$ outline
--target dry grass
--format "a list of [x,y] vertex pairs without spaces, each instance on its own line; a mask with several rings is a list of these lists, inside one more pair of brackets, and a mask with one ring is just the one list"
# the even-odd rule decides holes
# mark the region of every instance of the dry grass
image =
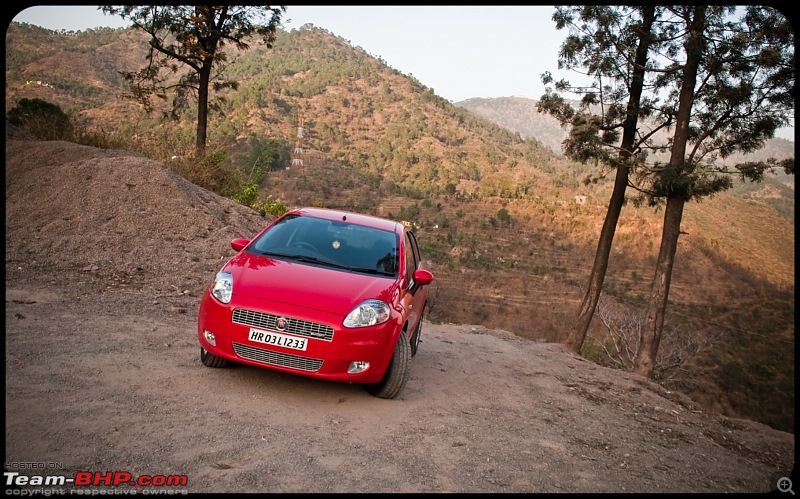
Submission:
[[687,206],[684,219],[686,232],[698,232],[721,257],[746,269],[784,288],[794,287],[795,278],[795,267],[794,226],[784,219],[776,216],[775,211],[763,203],[731,196],[723,193],[699,204],[694,203]]

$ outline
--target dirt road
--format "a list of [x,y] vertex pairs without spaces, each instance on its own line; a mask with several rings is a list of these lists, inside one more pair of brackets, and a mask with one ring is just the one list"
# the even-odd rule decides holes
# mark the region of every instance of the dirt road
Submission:
[[[6,469],[25,475],[124,472],[132,475],[185,476],[186,484],[168,487],[122,485],[118,492],[634,492],[763,492],[776,489],[777,479],[793,471],[795,458],[794,436],[759,424],[702,412],[685,397],[633,375],[601,367],[566,352],[557,344],[539,343],[475,326],[425,324],[420,351],[411,361],[411,377],[400,399],[375,399],[359,386],[317,381],[244,366],[222,369],[205,368],[200,362],[195,328],[200,292],[223,258],[230,257],[229,240],[264,223],[257,214],[175,178],[148,160],[61,143],[11,141],[7,144],[6,239]],[[42,463],[43,471],[19,463]]]

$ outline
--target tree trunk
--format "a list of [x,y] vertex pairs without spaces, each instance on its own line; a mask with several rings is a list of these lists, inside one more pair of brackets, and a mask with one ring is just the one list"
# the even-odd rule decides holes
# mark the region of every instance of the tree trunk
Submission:
[[617,169],[613,191],[609,203],[605,220],[602,228],[590,277],[589,284],[585,293],[577,320],[576,328],[571,331],[563,345],[575,353],[580,353],[581,348],[587,334],[599,300],[605,275],[607,270],[609,257],[616,228],[623,204],[629,175],[629,168],[625,165],[620,165]]
[[667,199],[662,232],[662,239],[652,288],[646,315],[643,336],[639,351],[634,363],[633,372],[649,378],[652,375],[662,334],[671,279],[680,231],[680,227],[685,201],[682,196],[674,196]]
[[[648,377],[652,376],[662,332],[672,272],[684,206],[690,195],[676,186],[674,192],[668,194],[662,233],[662,239],[643,332],[640,350],[634,363],[633,372]],[[703,32],[705,27],[707,6],[687,6],[687,13],[691,12],[695,16],[687,15],[687,28],[689,35],[685,44],[686,60],[684,65],[671,153],[668,169],[680,176],[689,175],[694,167],[685,156],[689,133],[689,126],[694,98],[698,71],[704,50]]]
[[205,154],[205,149],[207,138],[208,104],[210,77],[212,66],[212,61],[208,60],[203,65],[198,73],[198,81],[199,85],[198,92],[198,108],[196,134],[196,157],[203,158]]
[[569,350],[579,354],[592,321],[602,290],[616,228],[624,202],[630,170],[629,162],[632,157],[632,151],[638,125],[638,116],[648,54],[651,43],[651,31],[655,16],[655,6],[643,6],[642,11],[642,25],[639,32],[639,43],[636,52],[630,92],[619,157],[621,162],[617,167],[614,186],[601,232],[589,281],[578,315],[576,326],[570,333],[564,343]]

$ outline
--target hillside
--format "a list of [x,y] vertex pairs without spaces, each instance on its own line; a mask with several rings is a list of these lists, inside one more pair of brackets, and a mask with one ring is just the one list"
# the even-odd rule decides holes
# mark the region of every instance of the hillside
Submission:
[[454,103],[454,104],[490,121],[519,134],[526,139],[534,139],[557,153],[561,153],[561,144],[567,136],[567,132],[563,129],[555,118],[545,113],[540,113],[536,108],[537,101],[521,97],[481,98],[477,97]]
[[[561,143],[566,138],[567,134],[556,119],[545,113],[541,113],[536,109],[537,101],[532,99],[517,97],[481,98],[477,97],[454,103],[455,105],[465,109],[513,132],[519,133],[522,138],[535,140],[557,152],[561,152]],[[780,138],[774,138],[767,141],[763,149],[747,156],[747,160],[762,160],[772,156],[779,160],[795,156],[795,142]],[[731,162],[744,161],[744,156],[739,153],[730,158]]]
[[[559,342],[567,335],[588,276],[609,193],[609,183],[583,184],[591,167],[570,162],[543,145],[442,99],[418,81],[391,68],[333,34],[313,26],[280,33],[272,51],[256,44],[227,68],[241,86],[219,103],[225,115],[215,115],[209,125],[209,161],[199,164],[191,160],[194,126],[191,109],[178,121],[165,120],[160,114],[147,115],[123,96],[125,88],[118,71],[140,69],[147,41],[131,30],[103,30],[67,35],[13,23],[6,34],[6,107],[12,107],[22,98],[40,98],[64,107],[91,130],[168,167],[191,182],[229,197],[241,192],[218,179],[243,178],[257,182],[261,199],[271,196],[289,206],[312,205],[351,209],[417,223],[423,251],[437,277],[427,318],[439,324],[473,324],[506,330],[528,339]],[[794,334],[794,260],[793,179],[772,179],[749,190],[735,190],[687,208],[672,284],[667,321],[674,353],[680,352],[684,340],[699,350],[682,365],[681,377],[661,380],[667,388],[684,391],[704,407],[727,415],[744,416],[793,432],[794,406],[785,397],[794,389]],[[629,206],[623,210],[603,297],[625,317],[641,312],[648,293],[660,236],[660,211]],[[293,149],[301,115],[304,123],[304,168],[264,162],[277,149],[286,159]],[[593,326],[585,355],[594,361],[607,364],[602,348],[607,330],[600,319]],[[196,237],[225,249],[227,236],[199,231]],[[75,241],[46,251],[78,251]],[[139,258],[131,258],[128,278],[135,276]],[[162,233],[168,248],[174,243],[169,226]],[[258,176],[256,165],[270,166]]]
[[[559,153],[562,151],[561,144],[568,134],[553,117],[536,109],[537,100],[518,97],[502,97],[500,98],[472,98],[454,104],[505,128],[517,133],[523,138],[535,141]],[[794,226],[794,177],[781,171],[775,171],[770,173],[762,184],[753,184],[737,181],[732,192],[736,197],[751,198],[758,198],[769,205]],[[767,141],[762,149],[749,155],[735,154],[720,162],[730,165],[746,161],[762,161],[772,157],[779,160],[795,157],[795,142],[780,138],[774,138]],[[669,134],[665,133],[661,135],[661,142],[666,143]]]
[[[200,364],[196,325],[200,293],[224,260],[233,254],[228,242],[234,237],[251,235],[269,221],[254,211],[183,180],[162,164],[135,153],[94,148],[60,141],[19,140],[6,136],[6,374],[6,466],[19,467],[21,463],[53,463],[47,470],[19,469],[22,475],[123,471],[133,475],[183,476],[188,482],[175,487],[48,487],[48,493],[81,494],[247,492],[251,493],[600,492],[762,493],[776,490],[778,478],[791,476],[795,460],[794,435],[758,423],[708,412],[684,395],[628,373],[603,367],[566,352],[558,344],[526,340],[507,331],[466,324],[425,324],[419,354],[412,360],[410,381],[398,400],[372,398],[359,386],[308,379],[244,366],[212,370]],[[40,489],[21,486],[21,493]]]

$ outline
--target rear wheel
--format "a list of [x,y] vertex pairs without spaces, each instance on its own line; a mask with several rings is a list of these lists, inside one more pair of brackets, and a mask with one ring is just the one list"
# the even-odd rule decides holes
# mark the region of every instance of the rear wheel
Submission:
[[227,366],[228,360],[224,358],[212,354],[202,347],[200,349],[200,357],[202,364],[208,367],[221,368]]
[[396,398],[402,391],[408,379],[409,367],[409,360],[411,352],[411,347],[407,335],[405,331],[401,331],[389,365],[383,379],[378,383],[366,386],[366,390],[372,395],[379,398],[390,399]]
[[421,335],[423,324],[423,318],[424,317],[420,316],[418,324],[411,343],[411,355],[413,358],[416,354],[419,346]]

